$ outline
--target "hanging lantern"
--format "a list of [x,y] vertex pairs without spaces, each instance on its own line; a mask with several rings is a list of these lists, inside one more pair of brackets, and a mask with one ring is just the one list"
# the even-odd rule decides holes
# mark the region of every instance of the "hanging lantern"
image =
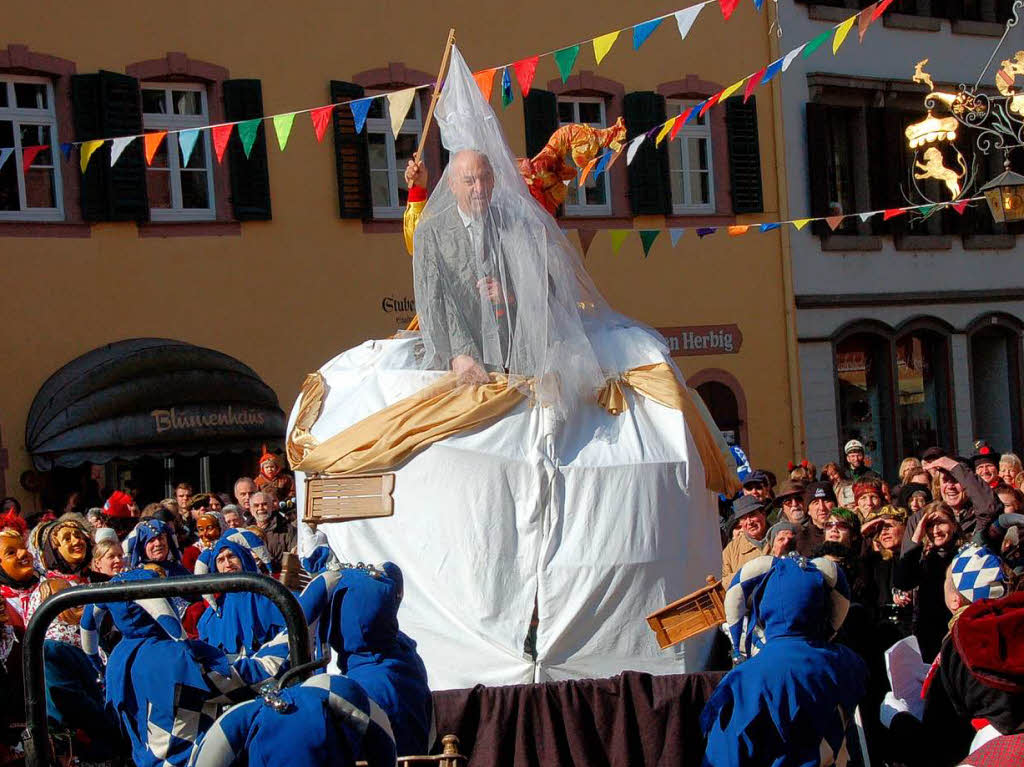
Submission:
[[985,196],[994,219],[998,223],[1008,223],[1024,221],[1024,177],[1010,170],[1007,162],[1005,171],[985,185],[980,190]]

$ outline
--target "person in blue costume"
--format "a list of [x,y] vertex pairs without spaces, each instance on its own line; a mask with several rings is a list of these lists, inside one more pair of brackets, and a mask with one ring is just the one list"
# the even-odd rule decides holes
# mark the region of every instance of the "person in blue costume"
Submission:
[[[222,650],[231,657],[250,655],[285,628],[286,623],[278,607],[267,597],[247,591],[214,595],[210,606],[198,620],[198,634],[200,639]],[[221,537],[209,551],[217,573],[245,572],[257,574],[261,572],[250,550],[228,537]]]
[[726,621],[734,646],[734,658],[741,662],[720,681],[701,714],[701,726],[708,743],[703,764],[718,767],[822,767],[846,763],[846,725],[866,689],[867,667],[858,655],[847,648],[830,642],[844,620],[849,604],[849,592],[844,576],[834,563],[825,559],[807,560],[797,554],[782,558],[760,557],[747,563],[737,572],[725,597]]
[[[247,549],[252,556],[260,572],[266,574],[271,573],[271,557],[265,543],[261,537],[252,531],[245,528],[230,528],[222,532],[219,540],[230,540]],[[194,575],[204,575],[216,571],[212,547],[199,555],[194,568]]]
[[195,767],[278,767],[284,763],[292,767],[350,767],[363,760],[373,767],[390,766],[396,764],[396,747],[388,717],[378,705],[371,700],[357,683],[343,676],[319,674],[298,685],[265,694],[261,698],[232,707],[215,722],[201,742],[191,763]]
[[[220,649],[201,641],[187,639],[179,617],[167,599],[146,599],[137,601],[103,603],[86,606],[81,623],[83,649],[97,667],[101,668],[96,630],[107,611],[123,637],[110,654],[105,671],[106,705],[119,716],[121,726],[130,741],[132,758],[137,767],[185,767],[193,748],[224,708],[253,698],[255,687],[282,674],[288,667],[287,633],[281,633],[254,656],[230,661]],[[111,583],[143,581],[161,577],[152,569],[142,568],[117,574]]]
[[338,582],[331,588],[328,608],[319,620],[319,633],[323,644],[328,645],[335,655],[340,672],[359,684],[387,714],[395,732],[398,755],[427,754],[434,738],[432,701],[425,667],[416,650],[416,643],[399,629],[397,615],[403,594],[403,577],[400,569],[388,561],[379,569],[369,566],[337,570]]
[[148,564],[158,565],[168,577],[188,576],[192,574],[183,565],[174,530],[167,522],[154,518],[150,518],[140,522],[124,541],[125,554],[129,559],[128,569],[136,569]]

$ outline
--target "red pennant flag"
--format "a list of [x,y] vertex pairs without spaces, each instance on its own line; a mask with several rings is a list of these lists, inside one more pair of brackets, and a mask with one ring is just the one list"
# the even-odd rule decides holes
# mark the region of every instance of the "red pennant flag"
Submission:
[[310,114],[312,122],[318,142],[321,142],[326,132],[335,105],[329,105],[311,110]]
[[580,240],[583,256],[586,257],[593,240],[596,235],[597,231],[596,229],[578,229],[578,235]]
[[907,208],[897,208],[895,209],[888,209],[884,210],[883,215],[883,220],[886,221],[890,219],[898,216],[903,215],[907,212]]
[[27,173],[29,168],[38,154],[43,150],[49,148],[48,145],[35,145],[33,146],[25,146],[22,148],[23,158],[23,171]]
[[858,16],[858,31],[859,41],[862,42],[868,28],[874,22],[873,15],[877,2],[863,9]]
[[725,20],[728,20],[738,5],[739,0],[719,0],[720,8]]
[[489,103],[492,94],[494,78],[497,69],[489,69],[480,72],[474,73],[473,76],[485,99]]
[[826,217],[826,221],[831,231],[835,231],[842,222],[845,217],[844,215],[838,215],[834,216]]
[[754,90],[761,82],[765,75],[767,66],[749,78],[745,87],[743,97],[744,104],[746,103]]
[[213,126],[211,130],[215,153],[218,163],[222,162],[225,150],[235,123],[230,123]]
[[722,94],[722,90],[710,98],[704,102],[699,112],[698,116],[703,117],[706,112],[713,106],[717,103]]
[[168,131],[157,131],[144,134],[144,143],[145,157],[147,166],[151,165],[156,152],[166,136]]
[[514,63],[513,68],[518,82],[520,86],[523,98],[527,96],[534,78],[539,59],[539,56],[536,55]]
[[681,113],[672,128],[669,137],[670,140],[674,140],[677,134],[689,118],[695,106],[691,106]]
[[969,204],[971,200],[962,200],[962,201],[955,203],[950,206],[959,214],[962,215],[964,211]]
[[879,18],[893,1],[894,0],[880,0],[880,2],[876,3],[874,10],[871,15],[871,22],[873,22]]

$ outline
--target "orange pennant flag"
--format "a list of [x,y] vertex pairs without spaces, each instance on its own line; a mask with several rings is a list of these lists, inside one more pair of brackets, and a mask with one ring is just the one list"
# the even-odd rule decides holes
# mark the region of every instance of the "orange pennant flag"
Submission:
[[215,153],[218,163],[222,162],[225,150],[233,128],[235,123],[228,123],[219,125],[213,126],[211,130]]
[[485,101],[490,102],[493,89],[494,75],[498,72],[496,68],[474,73],[473,76],[484,97]]
[[528,94],[535,74],[540,56],[536,55],[531,57],[518,61],[512,65],[524,99]]
[[845,217],[844,215],[838,215],[834,216],[826,217],[825,219],[831,231],[835,231],[841,224]]
[[599,158],[594,158],[586,165],[581,174],[579,182],[579,186],[582,187],[585,185],[586,180],[590,173],[597,163]]
[[151,165],[159,146],[167,135],[167,131],[158,131],[156,132],[146,133],[144,137],[145,157],[147,165]]
[[872,17],[877,3],[875,3],[865,8],[860,12],[858,20],[858,30],[859,42],[863,42],[864,37],[868,29],[874,20]]
[[737,236],[745,234],[749,230],[749,225],[735,225],[727,227],[727,231],[729,236]]

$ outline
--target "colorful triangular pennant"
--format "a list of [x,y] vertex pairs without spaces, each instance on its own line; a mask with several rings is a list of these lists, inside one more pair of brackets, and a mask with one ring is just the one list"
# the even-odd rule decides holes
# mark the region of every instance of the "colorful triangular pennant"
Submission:
[[147,166],[151,165],[157,151],[167,135],[167,131],[155,131],[144,134],[144,153]]
[[756,73],[747,80],[747,84],[744,89],[743,100],[745,104],[748,101],[754,91],[761,82],[766,73],[767,67],[763,67],[760,71]]
[[691,106],[685,110],[676,118],[672,129],[669,135],[670,140],[674,140],[681,129],[688,121],[695,107]]
[[629,235],[634,230],[628,229],[614,229],[610,231],[613,253],[617,255],[622,245]]
[[801,56],[805,59],[811,56],[833,33],[834,29],[829,29],[819,35],[804,45]]
[[876,3],[874,10],[871,15],[871,21],[873,22],[879,18],[893,1],[894,0],[880,0],[880,2]]
[[596,229],[579,229],[578,234],[581,246],[583,256],[586,257],[597,231]]
[[23,146],[22,151],[23,171],[27,172],[37,155],[44,149],[48,149],[49,145],[34,145],[32,146]]
[[658,146],[665,137],[674,127],[677,122],[679,122],[679,116],[677,115],[664,123],[656,136],[655,145]]
[[917,210],[923,217],[927,218],[938,206],[934,204],[930,205],[919,206]]
[[513,101],[513,94],[510,74],[507,67],[504,67],[502,71],[501,92],[502,102],[503,108],[507,108]]
[[814,219],[808,218],[794,220],[790,222],[798,231],[803,229],[806,225],[808,223]]
[[661,231],[656,229],[654,230],[640,230],[639,234],[642,244],[645,259],[648,255],[651,247]]
[[82,173],[85,173],[92,155],[99,147],[103,145],[104,140],[100,139],[98,140],[92,140],[83,142],[80,147],[80,166]]
[[845,217],[844,215],[836,215],[824,218],[829,227],[831,231],[835,231],[842,223]]
[[392,133],[396,139],[404,123],[413,101],[416,95],[416,88],[407,88],[396,92],[388,93],[386,96],[390,118]]
[[650,36],[660,25],[663,19],[659,18],[641,23],[633,27],[633,47],[637,51]]
[[60,144],[60,149],[65,161],[70,161],[70,157],[73,146],[71,142],[64,142]]
[[861,43],[868,29],[874,20],[872,17],[877,4],[876,2],[863,9],[858,15],[858,36]]
[[850,30],[857,19],[857,15],[853,15],[840,24],[835,30],[832,46],[833,55],[836,55],[839,48],[845,40]]
[[234,123],[227,123],[225,124],[216,125],[211,128],[212,139],[216,158],[219,164],[223,161],[223,157],[232,131],[234,127]]
[[261,117],[238,122],[238,135],[241,141],[246,158],[248,159],[257,136],[259,126],[262,121]]
[[725,20],[729,19],[737,6],[738,6],[739,0],[719,0],[720,7]]
[[287,114],[281,114],[273,116],[273,123],[280,150],[284,151],[286,147],[294,121],[295,113],[289,113]]
[[765,233],[770,231],[775,230],[780,228],[780,223],[767,223],[759,225],[759,229],[760,233]]
[[[375,97],[371,97],[349,102],[350,110],[353,116],[355,130],[357,134],[362,132],[370,108]],[[489,99],[489,92],[486,94]]]
[[567,81],[580,51],[580,45],[575,45],[556,51],[553,55],[555,62],[560,74],[563,84]]
[[[310,110],[310,117],[318,143],[321,142],[325,134],[335,105],[328,105]],[[401,115],[401,119],[399,123],[399,128],[404,120],[405,114],[408,110],[408,104],[411,104],[411,97],[409,101]],[[396,94],[389,94],[389,109],[391,96]],[[407,91],[399,91],[398,94],[403,94]],[[392,119],[392,126],[394,126],[394,119]],[[414,93],[414,89],[405,89],[410,90]],[[392,115],[395,113],[392,109]]]
[[627,148],[626,157],[627,165],[631,164],[641,144],[646,138],[646,134],[641,134],[631,140]]
[[580,187],[584,186],[589,175],[592,170],[596,165],[598,161],[598,158],[592,158],[583,169],[579,179],[579,185]]
[[786,72],[794,59],[802,53],[807,44],[803,44],[787,53],[783,60],[782,66],[781,68],[782,72]]
[[903,215],[907,212],[907,208],[896,208],[894,209],[887,209],[883,211],[883,220],[887,221],[893,218]]
[[7,161],[14,151],[14,147],[4,147],[0,149],[0,169],[2,169],[4,165]]
[[534,78],[539,60],[539,56],[536,55],[516,62],[512,65],[524,99],[528,95],[532,82]]
[[114,166],[126,147],[138,137],[136,136],[128,136],[126,137],[119,137],[112,139],[110,154],[110,166]]
[[670,233],[671,243],[673,248],[677,245],[683,234],[685,230],[684,228],[670,228],[669,233]]
[[674,14],[681,40],[685,40],[689,32],[699,13],[703,8],[705,4],[701,4],[679,11]]
[[746,79],[745,78],[738,81],[722,91],[718,100],[725,100],[742,87]]
[[860,213],[858,217],[860,218],[861,222],[865,223],[877,213],[877,211],[869,211],[871,212]]
[[701,239],[707,236],[715,234],[717,231],[717,227],[701,227],[696,230],[697,237]]
[[702,103],[699,110],[699,116],[703,117],[706,112],[720,100],[723,92],[721,91],[716,94]]
[[473,73],[473,77],[484,97],[485,101],[489,102],[493,91],[494,74],[498,71],[497,68],[493,68]]
[[729,236],[738,236],[746,234],[749,229],[749,225],[732,225],[727,227],[727,232]]
[[594,50],[596,62],[599,65],[610,50],[620,33],[618,30],[610,33],[594,38],[592,42]]
[[601,173],[607,169],[611,160],[615,153],[609,150],[599,157],[596,165],[594,169],[594,175],[595,183],[600,177]]
[[766,67],[765,72],[761,81],[761,84],[766,84],[769,82],[781,71],[784,59],[780,58],[770,64]]
[[970,200],[963,200],[952,204],[949,206],[959,214],[962,215],[967,206],[970,204]]

